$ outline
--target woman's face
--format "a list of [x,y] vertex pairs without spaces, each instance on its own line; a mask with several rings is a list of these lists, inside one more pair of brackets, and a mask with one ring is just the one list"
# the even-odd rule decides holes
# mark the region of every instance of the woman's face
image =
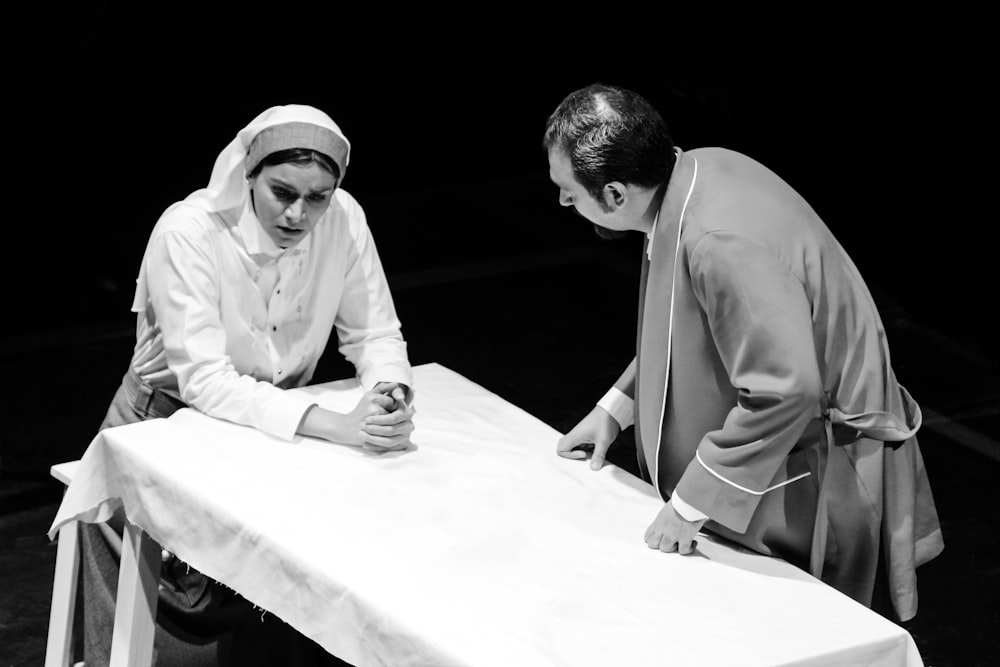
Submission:
[[328,207],[336,186],[336,180],[332,174],[315,163],[304,165],[283,163],[278,165],[264,166],[250,182],[254,210],[262,226],[274,242],[281,248],[294,246],[309,233]]

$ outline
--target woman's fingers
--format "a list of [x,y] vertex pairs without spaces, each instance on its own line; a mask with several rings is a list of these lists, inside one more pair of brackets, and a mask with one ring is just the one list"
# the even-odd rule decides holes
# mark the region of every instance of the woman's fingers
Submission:
[[362,430],[371,435],[389,437],[397,435],[407,435],[414,430],[412,422],[408,421],[386,425],[376,424],[366,421],[362,426]]
[[369,434],[365,432],[365,441],[364,445],[366,448],[375,447],[380,451],[388,449],[401,448],[409,444],[408,436],[404,435],[393,436],[389,437]]
[[405,423],[409,423],[412,418],[412,412],[407,410],[397,410],[397,411],[374,415],[367,416],[364,421],[364,425],[393,426]]

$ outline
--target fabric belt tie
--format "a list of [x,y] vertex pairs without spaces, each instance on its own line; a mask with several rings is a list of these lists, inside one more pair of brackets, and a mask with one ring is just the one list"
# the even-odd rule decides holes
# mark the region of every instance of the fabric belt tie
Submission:
[[899,387],[905,406],[905,412],[911,415],[912,426],[895,414],[878,411],[850,414],[845,413],[835,407],[831,407],[828,395],[824,394],[821,406],[827,444],[827,455],[825,463],[820,456],[818,475],[820,482],[810,559],[810,573],[819,580],[823,573],[829,525],[829,484],[827,479],[829,467],[834,460],[836,446],[833,429],[834,425],[842,425],[854,429],[862,436],[884,442],[902,442],[914,436],[922,425],[922,414],[918,405],[903,387]]

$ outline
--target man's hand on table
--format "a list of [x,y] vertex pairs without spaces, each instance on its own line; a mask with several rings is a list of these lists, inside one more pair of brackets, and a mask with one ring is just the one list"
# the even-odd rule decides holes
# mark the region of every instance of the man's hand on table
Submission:
[[[598,471],[604,464],[607,451],[619,434],[621,429],[617,420],[601,407],[596,407],[569,432],[558,441],[557,454],[563,457],[574,459],[587,459],[587,450],[592,448],[590,468]],[[669,501],[660,511],[645,533],[645,540],[648,547],[666,552],[677,552],[684,555],[692,554],[696,546],[695,537],[704,524],[706,520],[688,521],[678,514]]]
[[695,537],[704,524],[706,520],[688,521],[678,514],[670,502],[667,502],[644,534],[647,547],[665,552],[677,552],[683,555],[692,554],[697,544]]
[[608,449],[620,433],[621,428],[617,420],[601,407],[595,406],[591,412],[585,417],[568,433],[557,442],[557,454],[562,457],[574,459],[587,459],[587,450],[592,448],[590,467],[594,470],[599,470],[603,466]]

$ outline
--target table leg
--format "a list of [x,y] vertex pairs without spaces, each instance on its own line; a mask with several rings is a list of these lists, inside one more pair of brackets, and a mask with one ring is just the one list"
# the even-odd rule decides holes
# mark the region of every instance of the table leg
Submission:
[[123,540],[110,662],[111,667],[150,667],[152,658],[161,556],[161,550],[158,544],[138,527],[126,522]]
[[45,662],[45,667],[68,667],[72,661],[73,628],[79,569],[78,525],[77,521],[69,521],[59,529],[57,551]]

